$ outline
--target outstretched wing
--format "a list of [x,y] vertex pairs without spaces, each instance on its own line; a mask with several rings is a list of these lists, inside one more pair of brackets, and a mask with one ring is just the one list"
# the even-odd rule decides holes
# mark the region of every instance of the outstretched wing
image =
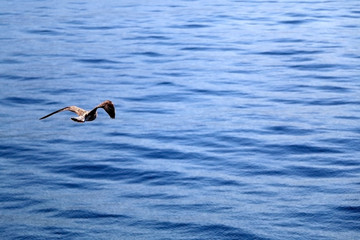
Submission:
[[67,107],[60,109],[45,116],[39,119],[41,120],[46,118],[54,114],[64,111],[70,111],[75,113],[79,116],[80,116],[84,115],[87,111],[78,107],[74,106],[71,106]]
[[115,108],[114,104],[110,101],[108,100],[104,102],[104,106],[103,107],[104,109],[108,114],[111,118],[115,118]]
[[97,110],[99,108],[103,108],[108,114],[111,118],[115,118],[115,107],[113,103],[109,100],[107,100],[103,102],[96,107],[88,113],[90,114],[88,115],[94,114]]

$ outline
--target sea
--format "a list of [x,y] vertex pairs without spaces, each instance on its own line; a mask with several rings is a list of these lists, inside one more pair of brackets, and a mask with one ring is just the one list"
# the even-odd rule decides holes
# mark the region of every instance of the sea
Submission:
[[[50,240],[59,239],[89,240],[216,240],[239,239],[280,240],[284,239],[343,240],[360,239],[360,4],[357,0],[165,0],[157,1],[103,0],[0,0],[0,240]],[[96,121],[78,123],[71,120],[76,114],[64,111],[42,120],[38,118],[69,105],[90,110],[105,100],[112,100],[116,109],[116,119],[111,119],[103,109],[99,109]]]

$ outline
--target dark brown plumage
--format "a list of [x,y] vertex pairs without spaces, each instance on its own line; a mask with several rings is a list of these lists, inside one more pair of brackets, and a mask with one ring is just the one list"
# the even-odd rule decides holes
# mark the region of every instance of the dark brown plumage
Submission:
[[87,111],[76,106],[71,106],[60,109],[41,118],[39,119],[41,120],[51,116],[51,115],[64,111],[70,111],[75,113],[79,116],[77,117],[70,118],[74,121],[84,123],[82,122],[88,121],[92,121],[96,119],[97,115],[97,109],[99,108],[103,108],[108,114],[111,118],[115,118],[115,109],[114,105],[110,100],[106,100],[97,106],[93,109],[89,111]]

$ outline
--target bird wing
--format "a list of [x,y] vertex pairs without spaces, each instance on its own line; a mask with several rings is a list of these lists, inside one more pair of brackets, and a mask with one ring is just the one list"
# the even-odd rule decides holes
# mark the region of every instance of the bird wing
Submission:
[[103,108],[108,114],[111,118],[115,118],[115,107],[113,103],[111,101],[107,100],[103,102],[97,106],[89,112],[89,115],[94,114],[94,112],[96,112],[98,108]]
[[104,104],[103,109],[104,107],[104,109],[108,114],[111,118],[115,118],[115,108],[114,104],[111,101],[107,100],[109,101],[105,101]]
[[46,118],[54,114],[64,111],[70,111],[75,113],[79,116],[80,116],[84,115],[87,111],[76,106],[68,106],[70,107],[65,107],[49,114],[39,119],[41,120]]

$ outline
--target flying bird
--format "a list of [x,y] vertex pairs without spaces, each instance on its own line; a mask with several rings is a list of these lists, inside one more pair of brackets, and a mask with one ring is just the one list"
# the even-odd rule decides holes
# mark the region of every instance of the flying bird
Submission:
[[93,109],[89,111],[87,111],[76,106],[73,106],[65,107],[47,115],[39,119],[41,120],[51,116],[51,115],[64,111],[70,111],[75,113],[79,116],[78,117],[74,117],[70,119],[77,122],[83,123],[86,121],[92,121],[96,119],[97,115],[97,110],[98,108],[102,108],[107,112],[110,117],[114,119],[115,117],[115,109],[114,105],[110,100],[106,100],[97,106]]

